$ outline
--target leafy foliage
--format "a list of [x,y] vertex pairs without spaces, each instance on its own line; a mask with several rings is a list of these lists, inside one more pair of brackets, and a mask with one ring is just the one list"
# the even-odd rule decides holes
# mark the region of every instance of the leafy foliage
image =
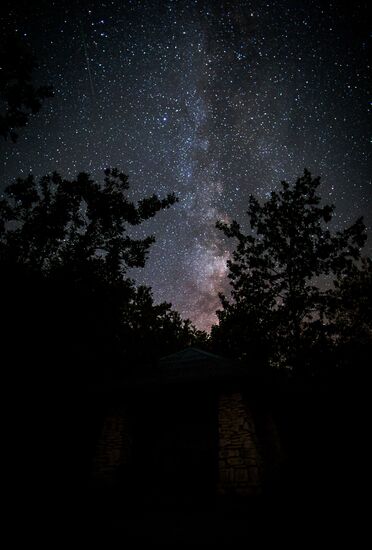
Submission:
[[[158,304],[154,304],[151,289],[144,286],[138,286],[135,297],[123,311],[124,319],[122,326],[125,333],[131,332],[138,335],[135,342],[136,348],[132,353],[136,360],[145,363],[150,363],[162,356],[178,351],[183,348],[191,345],[205,347],[206,343],[206,334],[196,329],[188,319],[183,320],[178,312],[172,309],[171,304],[165,302]],[[130,340],[124,334],[121,340],[126,343]]]
[[363,370],[368,369],[372,350],[372,262],[370,258],[362,258],[358,264],[352,266],[348,273],[336,279],[330,297],[327,311],[327,315],[337,355],[337,363],[349,371],[352,365],[356,376],[360,376]]
[[360,257],[360,250],[366,239],[365,228],[361,218],[345,230],[332,234],[327,224],[331,221],[334,207],[329,205],[321,205],[321,199],[317,192],[320,182],[320,178],[312,178],[310,172],[306,170],[292,187],[286,182],[282,182],[280,191],[271,193],[269,200],[262,204],[252,195],[249,200],[248,216],[250,223],[250,233],[244,234],[236,221],[229,224],[218,222],[217,227],[228,237],[239,241],[228,264],[232,301],[221,295],[223,309],[218,312],[219,326],[213,328],[213,337],[226,345],[234,355],[244,357],[256,356],[262,361],[296,368],[300,358],[304,332],[324,320],[329,294],[319,282],[322,277],[345,277]]
[[37,356],[47,362],[50,356],[65,370],[68,363],[76,373],[97,377],[133,367],[139,363],[152,362],[161,355],[195,342],[201,335],[188,321],[184,321],[167,303],[155,305],[151,291],[148,287],[136,287],[133,280],[127,277],[128,268],[144,266],[149,249],[154,240],[153,236],[135,240],[128,233],[128,229],[141,223],[174,204],[177,199],[172,193],[160,200],[156,195],[140,200],[136,205],[128,199],[127,193],[129,186],[127,177],[116,169],[107,169],[102,184],[95,182],[85,173],[80,173],[74,181],[65,180],[57,173],[43,177],[37,182],[31,175],[23,179],[18,179],[6,189],[4,198],[0,201],[0,261],[3,281],[2,285],[7,341],[21,340],[29,352],[40,340]]
[[154,239],[153,235],[139,241],[127,236],[127,227],[137,225],[155,215],[159,210],[167,208],[176,202],[176,197],[172,194],[161,200],[156,195],[142,200],[136,205],[128,199],[126,193],[129,187],[127,177],[116,169],[106,169],[103,184],[96,183],[85,173],[80,173],[74,181],[65,180],[57,173],[45,176],[37,184],[32,174],[24,179],[20,178],[6,189],[7,198],[1,201],[0,206],[2,224],[1,231],[0,251],[2,259],[24,264],[45,274],[59,266],[81,266],[89,263],[89,269],[108,279],[114,280],[123,276],[128,267],[144,267],[147,252]]

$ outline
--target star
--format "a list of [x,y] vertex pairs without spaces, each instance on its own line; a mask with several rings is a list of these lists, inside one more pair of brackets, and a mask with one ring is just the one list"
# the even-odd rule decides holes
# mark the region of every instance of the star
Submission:
[[[364,4],[359,3],[335,9],[331,1],[297,2],[295,10],[289,0],[262,3],[256,0],[229,2],[178,0],[133,2],[90,2],[90,10],[63,0],[35,7],[13,4],[1,22],[2,28],[12,28],[30,44],[39,63],[36,80],[54,86],[55,99],[48,101],[22,132],[17,144],[2,143],[2,189],[16,177],[31,172],[38,176],[57,170],[66,178],[87,170],[99,181],[106,166],[118,167],[128,175],[132,194],[136,199],[156,193],[160,196],[175,191],[180,203],[148,222],[137,231],[157,236],[145,268],[132,273],[137,282],[152,286],[156,301],[170,301],[183,317],[188,317],[200,328],[208,330],[215,321],[219,303],[218,292],[229,293],[227,262],[233,250],[215,226],[216,220],[236,220],[247,228],[246,207],[250,193],[265,201],[283,180],[294,181],[306,168],[322,178],[321,196],[337,205],[334,229],[341,229],[363,214],[369,232],[372,226],[371,191],[371,159],[369,149],[371,103],[368,95],[370,70],[367,60],[368,27]],[[372,252],[370,240],[366,252]]]

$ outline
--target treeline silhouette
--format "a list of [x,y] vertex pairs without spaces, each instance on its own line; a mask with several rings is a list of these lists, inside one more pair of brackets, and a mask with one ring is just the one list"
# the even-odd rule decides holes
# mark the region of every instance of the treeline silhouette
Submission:
[[[93,181],[87,173],[81,173],[72,181],[55,172],[36,181],[32,175],[18,179],[4,190],[0,203],[0,248],[5,340],[15,354],[32,354],[47,361],[53,354],[66,374],[69,364],[75,377],[100,378],[129,369],[132,362],[148,364],[162,355],[193,344],[218,352],[247,364],[247,368],[293,377],[322,378],[348,372],[348,376],[363,376],[369,356],[371,341],[371,260],[361,254],[367,237],[362,218],[344,230],[330,231],[334,205],[322,204],[318,193],[320,181],[307,171],[292,185],[286,182],[262,204],[252,195],[249,200],[247,215],[248,231],[244,232],[237,223],[217,222],[217,228],[237,243],[228,264],[231,296],[220,295],[222,309],[217,312],[219,323],[213,327],[210,336],[196,329],[189,320],[184,320],[167,303],[155,304],[149,287],[139,287],[126,275],[129,267],[143,267],[154,236],[137,241],[127,231],[178,201],[173,193],[162,199],[154,195],[134,204],[128,199],[129,179],[117,169],[107,169],[102,183]],[[0,42],[0,91],[3,107],[0,117],[0,130],[4,138],[18,139],[18,132],[53,94],[51,86],[34,87],[31,74],[37,65],[28,47],[15,34],[5,33]],[[11,342],[28,342],[21,346]]]
[[334,383],[336,379],[345,376],[356,379],[365,376],[371,350],[372,311],[371,307],[372,285],[372,263],[369,257],[363,257],[361,252],[367,237],[362,217],[346,229],[332,232],[330,224],[335,206],[327,204],[322,205],[319,193],[320,178],[313,178],[306,168],[304,174],[292,186],[283,180],[280,190],[272,192],[270,198],[262,204],[254,197],[250,197],[247,214],[249,225],[249,233],[244,233],[236,221],[229,224],[218,222],[217,226],[227,237],[237,240],[237,246],[228,262],[231,298],[221,295],[222,310],[218,311],[219,324],[212,328],[211,340],[216,350],[236,358],[256,370],[280,373],[290,378],[317,379]]
[[[128,234],[128,226],[137,225],[177,201],[172,193],[163,199],[154,196],[141,200],[136,206],[127,199],[128,182],[126,176],[115,170],[106,170],[103,184],[96,183],[86,174],[80,173],[74,181],[65,180],[57,173],[44,177],[37,183],[32,176],[18,180],[7,188],[0,204],[2,225],[0,256],[2,268],[4,298],[3,302],[7,331],[6,341],[17,353],[33,355],[39,364],[47,364],[53,357],[54,365],[53,372],[61,374],[61,380],[71,375],[77,382],[83,379],[87,382],[103,380],[108,376],[120,375],[119,370],[133,369],[133,363],[144,364],[181,345],[190,345],[199,335],[189,321],[185,321],[166,303],[154,304],[150,288],[136,287],[133,280],[125,276],[127,268],[144,266],[149,247],[155,239],[151,236],[141,240],[132,239]],[[27,341],[27,345],[20,347],[15,345],[17,341]]]
[[361,249],[366,239],[365,227],[361,218],[347,229],[332,234],[328,225],[334,208],[330,205],[320,206],[319,178],[313,179],[308,171],[291,187],[284,181],[280,193],[274,192],[264,205],[251,196],[248,213],[252,233],[244,234],[236,222],[216,224],[226,236],[237,239],[238,245],[227,265],[232,289],[230,299],[221,294],[222,309],[218,311],[219,324],[212,327],[210,336],[196,329],[189,320],[185,320],[167,303],[155,304],[149,287],[137,286],[126,274],[129,267],[143,267],[154,236],[138,240],[128,236],[128,228],[139,224],[178,201],[172,193],[160,200],[156,195],[143,199],[136,205],[127,199],[128,178],[116,169],[106,169],[103,183],[96,183],[86,173],[80,173],[75,180],[65,180],[57,172],[36,181],[32,175],[17,180],[7,187],[0,202],[0,251],[4,349],[19,364],[32,361],[41,366],[53,361],[54,369],[47,368],[43,375],[58,375],[61,382],[71,376],[77,381],[93,382],[127,375],[139,366],[148,368],[161,356],[191,345],[197,345],[238,360],[258,375],[334,382],[336,377],[361,378],[366,371],[371,347],[371,260],[361,256]]

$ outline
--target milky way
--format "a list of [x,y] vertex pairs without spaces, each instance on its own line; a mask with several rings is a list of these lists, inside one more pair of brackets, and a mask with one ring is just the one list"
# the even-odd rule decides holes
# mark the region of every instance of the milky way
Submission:
[[17,145],[2,144],[2,186],[30,171],[37,175],[57,170],[67,177],[86,170],[99,179],[106,166],[117,166],[129,175],[134,199],[156,192],[160,195],[175,191],[180,203],[143,225],[138,234],[155,234],[156,238],[145,269],[131,273],[138,282],[152,286],[157,301],[168,300],[185,317],[191,318],[198,327],[208,329],[216,319],[215,312],[219,305],[218,292],[228,289],[226,263],[232,247],[214,227],[218,219],[243,221],[250,192],[264,200],[283,178],[292,182],[306,168],[323,179],[321,194],[327,201],[337,204],[335,227],[340,229],[363,213],[368,227],[372,227],[369,141],[371,136],[368,52],[367,2],[357,3],[344,10],[337,2],[308,1],[136,1],[78,2],[39,2],[37,10],[26,3],[11,3],[3,12],[2,26],[13,29],[31,45],[40,65],[35,79],[54,86],[55,95],[20,133]]

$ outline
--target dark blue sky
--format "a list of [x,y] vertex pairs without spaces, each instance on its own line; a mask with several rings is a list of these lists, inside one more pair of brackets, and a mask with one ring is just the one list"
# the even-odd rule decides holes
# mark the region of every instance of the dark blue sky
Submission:
[[[339,2],[314,1],[176,1],[124,0],[101,2],[37,2],[13,2],[3,8],[2,25],[15,30],[30,43],[40,65],[36,79],[54,86],[55,95],[21,132],[16,145],[2,143],[1,186],[5,186],[16,176],[32,172],[38,176],[57,169],[66,177],[85,170],[100,178],[106,166],[117,166],[129,175],[134,198],[147,194],[175,192],[181,201],[170,210],[161,213],[141,228],[142,233],[155,233],[157,240],[151,251],[146,268],[132,273],[137,281],[152,286],[156,300],[166,300],[203,329],[214,323],[219,291],[227,289],[226,268],[230,245],[214,227],[216,219],[243,221],[250,192],[264,200],[283,178],[291,182],[306,168],[322,178],[321,195],[336,206],[335,229],[341,229],[363,214],[370,232],[372,225],[371,192],[371,106],[369,54],[370,34],[367,22],[367,2],[356,2],[344,9]],[[372,250],[370,238],[366,250]]]

